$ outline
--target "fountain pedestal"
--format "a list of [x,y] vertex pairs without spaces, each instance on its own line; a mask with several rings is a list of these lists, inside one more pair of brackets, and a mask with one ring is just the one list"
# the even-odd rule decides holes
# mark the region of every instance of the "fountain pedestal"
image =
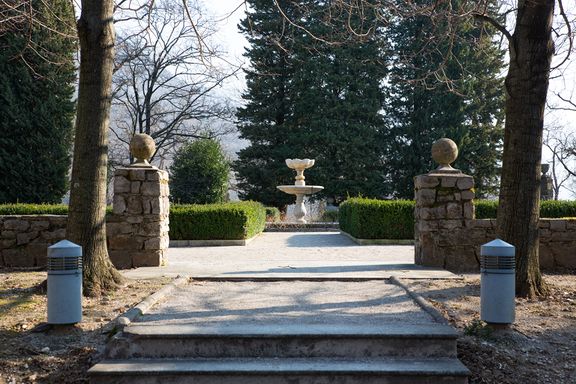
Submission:
[[318,192],[325,188],[322,186],[310,186],[305,184],[305,178],[303,174],[304,170],[313,166],[315,161],[312,159],[286,159],[286,163],[289,168],[295,169],[297,173],[296,180],[294,185],[285,185],[277,186],[278,189],[286,193],[296,195],[296,203],[294,215],[297,223],[304,224],[308,222],[304,218],[307,212],[304,202],[304,196]]

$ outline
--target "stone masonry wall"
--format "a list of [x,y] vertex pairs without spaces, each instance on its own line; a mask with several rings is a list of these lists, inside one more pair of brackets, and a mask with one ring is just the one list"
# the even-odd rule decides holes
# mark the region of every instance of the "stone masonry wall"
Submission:
[[[143,266],[157,266],[162,264],[169,244],[169,226],[168,173],[157,169],[123,168],[117,171],[115,177],[113,214],[107,216],[107,234],[109,255],[115,266],[120,269]],[[15,215],[13,216],[0,216],[0,267],[42,268],[46,266],[47,247],[65,238],[66,233],[67,215]]]
[[[429,174],[415,177],[415,195],[416,199],[415,218],[415,262],[420,265],[444,268],[456,273],[469,272],[480,272],[480,246],[496,238],[496,219],[475,219],[473,203],[473,177],[465,175]],[[576,268],[576,219],[540,219],[540,264],[543,269]]]
[[47,260],[47,247],[65,238],[67,216],[53,215],[15,215],[11,216],[0,216],[0,266],[15,267],[45,267]]
[[118,268],[127,268],[145,266],[158,266],[164,263],[165,253],[169,245],[169,201],[168,172],[152,168],[140,168],[128,167],[119,169],[115,171],[114,186],[113,213],[107,220],[108,246],[109,254],[112,261]]

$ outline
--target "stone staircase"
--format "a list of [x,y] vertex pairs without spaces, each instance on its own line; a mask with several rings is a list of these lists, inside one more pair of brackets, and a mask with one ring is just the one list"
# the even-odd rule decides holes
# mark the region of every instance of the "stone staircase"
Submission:
[[457,358],[456,344],[457,334],[450,326],[436,323],[415,325],[397,324],[382,325],[368,324],[270,324],[240,323],[155,325],[133,323],[116,336],[109,344],[105,359],[88,371],[91,384],[112,383],[170,384],[174,383],[221,384],[353,384],[359,383],[376,384],[463,384],[468,382],[469,371]]

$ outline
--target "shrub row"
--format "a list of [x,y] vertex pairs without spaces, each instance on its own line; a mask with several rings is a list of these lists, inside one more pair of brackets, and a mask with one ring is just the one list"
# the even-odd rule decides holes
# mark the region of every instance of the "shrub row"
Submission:
[[251,238],[264,230],[266,217],[266,209],[258,202],[234,202],[232,203],[197,205],[172,205],[170,212],[170,240],[237,240]]
[[[576,201],[565,201],[546,200],[541,201],[540,214],[540,218],[559,218],[576,217]],[[493,219],[497,217],[498,201],[490,200],[474,200],[475,208],[475,215],[477,219]]]
[[406,200],[382,200],[359,198],[350,198],[340,205],[339,212],[339,225],[342,230],[357,238],[366,239],[410,239],[414,238],[414,220],[413,216],[414,208],[414,202]]
[[56,205],[44,204],[0,204],[0,215],[38,215],[42,214],[63,215],[68,215],[68,206],[61,204]]
[[281,218],[280,210],[278,208],[274,207],[265,207],[266,213],[266,221],[269,222],[276,223],[274,222],[279,222]]

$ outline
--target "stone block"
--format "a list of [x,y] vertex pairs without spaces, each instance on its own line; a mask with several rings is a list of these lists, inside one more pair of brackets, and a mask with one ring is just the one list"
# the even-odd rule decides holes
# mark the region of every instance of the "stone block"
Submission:
[[164,264],[164,251],[160,250],[147,250],[139,252],[132,254],[132,265],[135,267],[149,267],[160,266]]
[[431,208],[425,207],[417,208],[418,214],[420,219],[426,220],[437,219],[442,219],[446,217],[446,206],[440,206],[438,207]]
[[416,191],[416,205],[419,206],[430,206],[434,204],[436,199],[436,191],[433,189],[421,189]]
[[418,245],[415,255],[415,260],[416,264],[425,266],[434,267],[443,267],[444,263],[444,259],[441,254],[436,251],[436,243],[434,237],[429,233],[427,234],[422,234],[416,242]]
[[158,172],[153,172],[149,171],[146,175],[146,180],[149,181],[160,181],[161,177],[161,174]]
[[125,222],[107,222],[106,227],[107,225],[107,233],[109,236],[113,236],[117,234],[132,234],[134,233],[134,229],[132,225],[132,224]]
[[127,201],[127,205],[126,212],[131,215],[137,215],[142,214],[142,200],[140,196],[130,196],[126,199]]
[[550,219],[540,219],[539,224],[539,228],[544,228],[549,229],[550,227]]
[[441,187],[446,188],[453,188],[456,186],[457,178],[457,177],[444,176],[441,180]]
[[542,243],[550,242],[551,240],[551,233],[550,229],[539,229],[539,241]]
[[470,247],[458,247],[442,248],[440,251],[444,253],[445,257],[445,261],[444,268],[454,273],[473,272],[478,273],[480,269],[479,264],[474,247],[468,246]]
[[463,217],[466,219],[473,219],[475,216],[475,208],[472,202],[470,201],[467,201],[462,204],[463,209]]
[[436,201],[439,202],[443,202],[441,203],[453,201],[455,200],[455,198],[454,194],[445,194],[443,195],[438,195]]
[[143,248],[144,240],[138,236],[124,235],[113,235],[108,238],[108,245],[109,249],[116,250],[139,250]]
[[469,176],[459,176],[456,185],[461,191],[468,190],[472,189],[474,186],[474,181],[473,177]]
[[491,228],[492,226],[490,219],[476,219],[474,220],[473,221],[473,225],[478,228]]
[[65,228],[61,228],[51,231],[45,231],[41,233],[41,238],[42,238],[49,241],[50,243],[54,243],[61,240],[65,239],[66,235],[66,230]]
[[144,221],[144,217],[140,215],[141,216],[126,216],[125,218],[126,222],[133,224],[136,224],[141,223]]
[[576,230],[576,220],[572,219],[566,219],[566,228],[569,230]]
[[144,249],[147,250],[158,250],[162,249],[161,244],[161,239],[158,237],[154,237],[156,238],[152,238],[145,241],[144,245]]
[[428,189],[437,187],[440,183],[440,179],[437,177],[425,175],[419,175],[414,178],[414,184],[416,189]]
[[438,229],[438,221],[434,220],[421,220],[417,222],[418,231],[421,232],[426,232],[437,231]]
[[574,233],[570,231],[563,231],[561,232],[552,232],[550,238],[552,243],[553,242],[562,242],[571,241],[575,240],[574,235]]
[[139,235],[149,237],[158,237],[161,235],[162,231],[162,226],[160,222],[151,222],[149,223],[144,223],[139,226],[137,233]]
[[550,269],[554,268],[554,256],[550,247],[546,245],[541,243],[539,249],[539,259],[540,267],[544,269]]
[[11,230],[19,232],[22,232],[28,230],[30,226],[30,223],[26,220],[14,219],[10,219],[12,220],[6,220],[4,223],[4,229],[7,230]]
[[473,200],[475,196],[475,194],[473,191],[469,190],[465,190],[460,193],[461,197],[461,200]]
[[117,215],[123,214],[126,210],[127,206],[126,205],[126,201],[123,196],[117,195],[115,195],[113,199],[113,213]]
[[29,243],[34,239],[35,239],[39,236],[39,232],[37,231],[34,231],[30,232],[18,233],[16,237],[17,241],[17,245],[24,245]]
[[142,195],[149,196],[160,196],[161,194],[161,186],[159,183],[155,182],[144,182],[141,187],[141,191]]
[[45,220],[41,220],[43,221],[33,221],[30,223],[31,227],[32,230],[39,231],[46,230],[50,228],[50,222]]
[[455,202],[451,202],[446,205],[446,218],[451,219],[458,219],[463,217],[463,212],[462,205],[459,203]]
[[438,222],[438,228],[441,230],[452,230],[459,229],[464,227],[463,221],[461,220],[441,220],[439,221]]
[[145,181],[146,179],[146,170],[144,169],[139,169],[135,168],[129,170],[129,177],[130,181]]
[[0,234],[1,238],[6,239],[15,239],[16,237],[16,231],[2,231]]
[[565,220],[561,219],[555,219],[549,221],[551,231],[565,231],[566,229],[566,224]]
[[150,213],[155,214],[159,214],[163,212],[163,199],[159,198],[154,198],[150,200]]
[[127,269],[132,268],[132,257],[129,251],[123,250],[109,250],[109,255],[110,259],[114,266],[118,269]]
[[24,253],[29,256],[34,258],[36,266],[46,266],[47,254],[47,249],[50,244],[46,243],[29,243],[24,249]]
[[129,175],[129,169],[127,168],[117,168],[114,174],[116,176],[123,176],[127,178]]
[[0,250],[10,248],[16,245],[16,239],[4,239],[0,240]]
[[563,244],[559,244],[555,245],[552,249],[554,256],[555,266],[570,269],[576,268],[576,251],[575,253],[576,245],[576,240],[571,242],[567,242]]
[[140,193],[140,189],[141,183],[140,181],[132,181],[131,184],[131,188],[130,192],[133,194],[137,194]]
[[119,193],[129,193],[131,190],[131,183],[126,177],[122,176],[115,176],[114,181],[114,193],[115,195]]
[[8,249],[2,251],[2,256],[4,261],[4,265],[10,267],[35,267],[35,262],[34,257],[28,255],[21,249]]

